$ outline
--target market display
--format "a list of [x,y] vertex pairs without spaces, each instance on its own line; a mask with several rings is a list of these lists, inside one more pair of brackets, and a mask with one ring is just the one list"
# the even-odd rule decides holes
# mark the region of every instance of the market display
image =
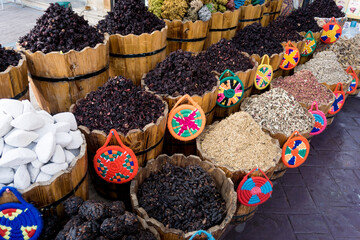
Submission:
[[52,3],[41,17],[37,19],[36,25],[31,29],[29,33],[19,39],[19,45],[32,52],[40,51],[44,53],[48,53],[54,51],[61,51],[65,53],[73,49],[77,51],[80,51],[86,47],[95,47],[98,43],[102,43],[104,40],[104,35],[98,32],[94,27],[90,26],[83,16],[80,16],[74,12],[71,8],[65,8],[56,3]]
[[145,209],[149,216],[154,218],[163,224],[168,228],[173,228],[182,230],[186,232],[190,232],[200,229],[207,229],[222,222],[226,214],[225,200],[221,196],[215,185],[214,181],[210,175],[198,166],[193,166],[179,167],[166,163],[161,170],[155,173],[151,173],[140,186],[137,195],[141,207]]
[[163,114],[165,106],[161,99],[150,93],[146,92],[139,87],[134,85],[131,81],[121,77],[116,77],[108,80],[108,82],[97,90],[90,93],[83,99],[78,101],[73,110],[76,119],[79,125],[87,126],[91,130],[101,130],[107,133],[113,128],[126,135],[131,129],[142,129],[148,124],[157,120]]
[[6,70],[9,66],[17,66],[21,57],[21,55],[13,50],[9,49],[6,49],[0,45],[0,72],[2,72]]
[[144,78],[144,82],[149,89],[150,90],[158,94],[167,94],[174,97],[187,94],[191,96],[196,94],[200,96],[204,94],[205,92],[210,91],[217,85],[217,80],[211,72],[213,70],[209,65],[205,65],[189,52],[185,52],[181,50],[172,53],[163,61],[158,64],[155,69],[151,70]]
[[345,39],[343,38],[338,41],[330,46],[329,50],[333,51],[336,55],[337,59],[344,69],[348,69],[348,66],[352,66],[355,70],[356,69],[360,70],[360,36],[359,34],[354,37],[350,39]]
[[294,97],[284,90],[280,88],[276,88],[257,96],[251,97],[242,103],[241,109],[249,113],[262,128],[274,133],[281,133],[290,136],[294,131],[305,132],[310,132],[313,127],[313,120],[311,115],[298,103]]
[[117,1],[114,6],[114,9],[107,14],[104,19],[99,21],[97,28],[100,32],[104,33],[126,35],[131,34],[140,35],[143,33],[152,33],[153,31],[160,30],[165,27],[165,23],[153,14],[149,12],[147,8],[141,1],[137,0],[129,0],[125,1]]
[[21,101],[6,99],[1,99],[0,102],[0,137],[0,153],[1,157],[0,166],[1,177],[0,182],[3,185],[13,186],[18,189],[27,189],[31,184],[39,182],[47,182],[60,172],[68,169],[75,157],[79,155],[79,149],[83,142],[83,139],[79,130],[77,130],[77,124],[73,113],[60,113],[53,116],[42,110],[36,111],[29,101]]
[[202,134],[200,143],[203,153],[217,165],[226,167],[233,171],[242,170],[245,172],[249,172],[256,166],[264,170],[274,167],[279,160],[280,156],[280,149],[278,144],[268,135],[263,132],[259,124],[246,112],[236,112],[223,120],[213,124],[205,129],[203,134]]

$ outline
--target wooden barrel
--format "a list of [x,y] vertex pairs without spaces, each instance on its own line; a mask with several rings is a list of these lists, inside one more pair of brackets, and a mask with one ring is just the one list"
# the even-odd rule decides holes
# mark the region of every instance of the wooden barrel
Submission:
[[150,34],[146,33],[139,35],[130,34],[125,36],[118,34],[110,35],[110,62],[109,73],[110,77],[123,76],[133,81],[135,85],[140,85],[142,76],[154,68],[157,64],[165,59],[166,47],[167,25],[160,31],[155,31]]
[[260,22],[263,27],[265,27],[271,22],[271,18],[273,18],[272,13],[273,11],[274,13],[274,8],[277,6],[273,3],[276,1],[272,1],[268,0],[262,5],[262,10],[263,14],[262,18]]
[[[204,169],[211,176],[215,183],[218,190],[223,198],[226,202],[226,208],[227,212],[226,216],[220,225],[214,226],[206,230],[208,232],[213,235],[215,239],[218,239],[224,231],[226,227],[230,222],[235,211],[236,205],[236,194],[234,190],[234,186],[231,180],[225,176],[225,173],[209,162],[203,161],[198,156],[192,156],[186,157],[181,154],[176,154],[170,157],[166,155],[161,155],[156,159],[149,161],[146,167],[140,169],[136,177],[132,180],[130,190],[132,206],[135,213],[144,218],[148,225],[155,227],[163,240],[183,240],[188,239],[196,232],[186,232],[176,229],[167,228],[161,223],[153,218],[150,218],[145,209],[140,206],[138,201],[137,194],[139,187],[144,181],[145,179],[149,177],[151,173],[159,171],[167,163],[177,166],[182,167],[197,165]],[[198,239],[208,239],[205,237],[199,237]]]
[[148,225],[146,221],[142,218],[139,216],[137,216],[137,220],[138,219],[140,224],[144,230],[148,230],[149,231],[154,235],[157,240],[161,240],[160,235],[157,230],[153,227]]
[[[249,171],[242,169],[239,165],[239,169],[235,171],[223,165],[217,164],[214,158],[208,156],[203,150],[200,143],[204,140],[205,136],[206,135],[202,134],[196,139],[197,155],[204,161],[208,161],[215,165],[215,167],[222,169],[225,173],[227,177],[231,179],[234,184],[236,190],[238,186],[242,180],[246,175]],[[232,223],[241,223],[245,222],[250,219],[254,216],[258,206],[253,206],[251,207],[243,205],[237,200],[237,205],[235,213],[232,220]],[[270,178],[271,178],[273,174],[275,169],[275,164],[267,169],[263,169],[265,174]],[[279,143],[277,139],[272,139],[273,143],[277,145],[279,148],[278,156],[275,157],[277,163],[279,158],[281,158],[281,151]],[[259,171],[255,171],[249,175],[252,177],[255,176],[262,176]],[[208,126],[208,128],[212,128],[212,126]]]
[[0,98],[9,98],[18,100],[22,100],[29,99],[29,86],[27,72],[27,68],[26,59],[24,54],[20,53],[21,54],[21,58],[19,61],[17,66],[10,66],[4,71],[0,73]]
[[[226,108],[216,105],[215,110],[215,118],[220,119],[228,116],[234,113],[239,111],[241,103],[245,98],[249,97],[252,91],[253,87],[254,80],[256,73],[257,68],[259,63],[252,58],[251,59],[254,65],[253,69],[249,69],[245,72],[239,71],[234,74],[239,77],[239,78],[242,82],[244,86],[244,92],[243,97],[239,103],[234,106]],[[220,77],[221,73],[214,71],[215,74],[219,77]],[[244,54],[249,57],[251,57],[246,53],[242,53]]]
[[273,4],[276,4],[275,12],[272,13],[273,17],[271,20],[272,21],[276,20],[280,15],[283,3],[283,0],[278,0],[273,2],[276,2]]
[[240,30],[246,27],[247,26],[252,24],[256,22],[261,22],[263,15],[263,11],[262,13],[263,7],[264,4],[253,6],[254,5],[242,6],[238,9],[240,9],[239,19],[238,30]]
[[26,55],[28,69],[30,74],[32,90],[41,108],[52,114],[68,111],[69,107],[79,99],[83,98],[88,93],[95,90],[102,85],[108,80],[109,54],[108,34],[105,34],[104,42],[98,44],[93,48],[87,47],[80,51],[71,50],[65,53],[59,52],[52,52],[45,54],[39,51],[33,53],[17,45]]
[[[87,152],[87,147],[84,135],[82,135],[83,143],[80,149],[80,153],[71,163],[68,169],[60,172],[52,177],[53,178],[46,182],[35,183],[26,189],[19,191],[25,200],[33,204],[45,215],[51,215],[55,214],[59,216],[64,216],[64,209],[62,204],[64,201],[72,196],[78,196],[85,200],[88,200],[88,178],[87,169],[88,165]],[[17,198],[11,193],[4,193],[0,198],[0,204],[4,203],[17,201]]]
[[208,33],[210,20],[205,22],[200,20],[194,21],[196,22],[188,21],[184,22],[179,20],[175,20],[171,21],[167,20],[164,20],[168,28],[167,37],[167,44],[166,53],[167,55],[177,50],[181,49],[185,51],[195,52],[199,52],[203,50],[206,38]]
[[239,9],[232,11],[228,10],[223,13],[219,12],[213,13],[212,14],[209,25],[209,32],[206,39],[204,49],[205,50],[213,44],[217,43],[219,41],[224,38],[228,40],[232,39],[235,36],[238,24],[239,15],[240,13],[240,9]]

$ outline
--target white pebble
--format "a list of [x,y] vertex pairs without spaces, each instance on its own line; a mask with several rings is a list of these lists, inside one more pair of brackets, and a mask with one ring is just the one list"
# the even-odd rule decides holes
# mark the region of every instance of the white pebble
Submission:
[[70,130],[70,124],[67,122],[60,122],[55,124],[56,130],[56,132],[64,132],[68,133]]
[[65,161],[65,154],[63,149],[60,145],[56,145],[55,153],[54,154],[51,160],[51,162],[56,163],[64,163]]
[[20,116],[23,112],[23,105],[21,101],[10,99],[0,99],[0,111],[2,111],[5,113],[10,115],[15,118],[16,117]]
[[55,136],[56,140],[56,144],[58,144],[62,147],[65,147],[71,143],[72,139],[71,135],[67,133],[63,132],[58,132],[60,133],[56,133]]
[[45,124],[44,126],[34,131],[34,132],[38,134],[39,136],[38,138],[34,140],[34,142],[38,142],[44,135],[50,132],[54,134],[56,133],[56,129],[54,124]]
[[36,182],[44,182],[49,181],[52,177],[53,176],[43,173],[45,172],[40,172],[36,180]]
[[0,138],[0,156],[1,156],[3,151],[4,145],[4,139],[2,138]]
[[29,163],[27,166],[28,171],[30,175],[31,181],[31,183],[33,183],[37,180],[36,179],[40,172],[40,169],[39,168],[35,168],[32,164]]
[[34,112],[27,112],[17,117],[13,120],[11,121],[11,125],[16,128],[31,131],[40,128],[44,125],[45,122],[44,121],[39,115]]
[[9,145],[5,144],[4,143],[3,154],[2,152],[3,155],[7,152],[13,149],[14,149],[16,148]]
[[12,168],[2,167],[0,169],[0,183],[4,184],[8,184],[14,181],[14,172]]
[[41,167],[41,171],[49,175],[54,175],[63,170],[66,170],[68,168],[68,164],[66,162],[64,163],[59,164],[55,163],[50,163],[45,165]]
[[0,162],[0,166],[3,167],[14,167],[19,165],[23,165],[35,160],[36,160],[36,155],[33,151],[26,148],[15,148],[11,150],[10,150],[3,154],[3,155]]
[[74,156],[78,156],[80,153],[80,148],[76,149],[71,149],[69,150]]
[[27,169],[26,165],[21,165],[16,172],[14,176],[14,187],[18,189],[25,189],[30,186],[31,182],[30,175]]
[[39,116],[43,118],[44,122],[47,124],[54,124],[54,120],[52,116],[47,112],[44,110],[38,110],[40,111],[36,111],[39,115]]
[[31,162],[31,163],[34,168],[39,168],[39,169],[45,164],[41,162],[37,159]]
[[30,112],[36,112],[35,108],[34,107],[29,100],[24,100],[22,101],[23,105],[23,113]]
[[4,138],[5,139],[5,143],[14,147],[25,147],[27,146],[33,141],[37,138],[38,138],[38,134],[37,134],[34,132],[27,131],[20,129],[14,129],[8,133]]
[[65,147],[68,149],[76,149],[80,147],[83,142],[83,141],[80,130],[76,130],[78,131],[70,131],[70,134],[72,138],[72,140],[70,144]]
[[46,163],[50,160],[53,155],[55,151],[56,142],[55,141],[55,137],[53,133],[49,132],[50,133],[45,134],[38,142],[35,149],[39,161]]
[[62,112],[64,113],[59,113],[53,116],[53,117],[57,123],[62,122],[68,122],[70,125],[70,129],[73,130],[77,130],[77,123],[74,115],[70,112]]
[[9,115],[8,114],[4,114],[0,113],[0,137],[2,137],[8,133],[12,128],[11,124],[10,124],[13,118]]
[[75,157],[75,155],[71,152],[67,150],[64,150],[66,161],[69,165]]
[[27,146],[25,147],[35,152],[36,143],[34,142],[31,143]]

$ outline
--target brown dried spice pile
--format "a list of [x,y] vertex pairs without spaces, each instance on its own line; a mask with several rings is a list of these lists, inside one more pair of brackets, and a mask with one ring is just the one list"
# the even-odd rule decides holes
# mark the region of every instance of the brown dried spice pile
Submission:
[[350,75],[346,73],[346,72],[342,66],[338,61],[335,53],[331,51],[324,51],[318,53],[314,55],[313,59],[312,59],[304,64],[300,65],[295,68],[295,73],[304,69],[311,71],[316,78],[319,83],[326,83],[329,85],[340,83],[338,82],[346,83],[352,80]]
[[313,116],[305,110],[296,100],[292,95],[290,95],[284,90],[280,88],[275,88],[258,96],[250,97],[247,101],[242,104],[242,110],[247,112],[264,128],[274,133],[281,133],[289,136],[296,130],[300,132],[309,132],[313,127]]
[[207,127],[202,135],[201,147],[203,151],[208,157],[213,158],[214,163],[224,166],[232,170],[242,170],[246,172],[251,171],[254,167],[258,167],[264,171],[274,166],[279,159],[281,154],[281,150],[277,141],[273,139],[262,131],[261,128],[249,114],[245,112],[236,112],[220,122],[212,124],[211,126]]
[[294,96],[296,100],[307,105],[311,105],[313,101],[316,101],[319,105],[324,104],[329,104],[333,99],[333,94],[327,87],[323,85],[318,82],[313,74],[308,70],[301,70],[293,75],[285,77],[286,78],[281,77],[274,79],[271,83],[271,88],[281,88],[285,90],[290,94]]
[[360,70],[360,33],[353,38],[349,39],[342,39],[338,41],[331,45],[330,50],[334,52],[337,56],[338,60],[343,67],[343,68],[347,69],[348,66],[352,66],[355,70],[356,69]]

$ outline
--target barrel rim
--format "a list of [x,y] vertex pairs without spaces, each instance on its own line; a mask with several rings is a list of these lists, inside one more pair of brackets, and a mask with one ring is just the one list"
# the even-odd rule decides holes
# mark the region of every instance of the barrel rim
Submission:
[[188,21],[184,20],[180,20],[176,19],[172,20],[166,19],[162,19],[166,22],[165,23],[169,22],[167,23],[171,24],[177,22],[181,22],[182,24],[189,23],[191,25],[204,24],[208,24],[210,22],[211,18],[207,21],[199,20],[199,19],[194,22],[195,21],[187,20]]
[[240,12],[240,8],[236,9],[232,11],[228,9],[224,12],[222,12],[218,11],[211,14],[211,19],[209,20],[211,20],[213,15],[224,15],[226,13],[230,13],[228,12],[232,13],[236,12]]
[[26,66],[26,56],[20,51],[16,49],[13,50],[21,55],[21,58],[16,66],[10,65],[9,65],[5,71],[1,72],[0,71],[0,76],[7,74],[12,71],[12,69],[16,68],[18,69],[23,68],[21,67],[25,64]]
[[[138,133],[142,133],[148,131],[146,130],[150,128],[153,126],[159,126],[165,118],[166,121],[168,114],[169,110],[167,102],[162,99],[158,94],[153,94],[164,103],[165,107],[162,115],[157,119],[155,123],[153,122],[147,124],[141,129],[139,128],[135,129],[131,129],[126,135],[120,131],[117,131],[119,135],[124,137],[125,138],[126,138],[133,134]],[[96,135],[101,135],[105,138],[105,140],[108,135],[104,130],[100,130],[96,129],[90,130],[87,126],[81,125],[79,125],[79,129],[83,130],[84,131],[89,135],[95,134]],[[83,98],[76,101],[76,103],[71,105],[69,111],[69,112],[73,113],[73,111],[75,108],[76,104],[78,104],[80,100],[87,98],[87,96],[92,92],[90,92]]]
[[124,38],[128,37],[132,37],[139,38],[143,36],[143,35],[147,36],[151,36],[156,34],[159,33],[165,33],[163,32],[167,31],[168,27],[165,23],[165,27],[164,27],[160,30],[156,30],[150,33],[143,33],[139,35],[130,33],[132,34],[123,35],[118,33],[116,34],[111,34],[106,32],[106,34],[110,35],[109,36],[109,40],[112,37]]
[[82,159],[86,154],[87,146],[86,140],[84,135],[82,134],[81,134],[83,141],[82,145],[81,143],[80,151],[79,155],[75,157],[69,165],[69,167],[65,170],[63,170],[52,176],[50,180],[43,182],[37,182],[32,184],[27,188],[23,190],[19,190],[21,194],[25,194],[25,193],[29,192],[38,187],[47,186],[51,185],[54,181],[56,179],[64,174],[67,174],[71,173],[73,169],[78,162],[78,160]]
[[16,43],[16,48],[21,51],[31,56],[40,55],[43,57],[45,56],[49,56],[54,54],[58,55],[56,54],[66,55],[74,53],[82,53],[88,50],[89,49],[93,49],[95,50],[102,46],[106,46],[108,44],[109,40],[109,36],[106,32],[104,35],[104,41],[101,43],[97,43],[93,48],[89,46],[86,47],[79,51],[72,49],[64,53],[60,53],[60,51],[52,51],[46,54],[38,50],[39,51],[34,52],[34,53],[29,50],[26,49],[19,44],[19,42]]

